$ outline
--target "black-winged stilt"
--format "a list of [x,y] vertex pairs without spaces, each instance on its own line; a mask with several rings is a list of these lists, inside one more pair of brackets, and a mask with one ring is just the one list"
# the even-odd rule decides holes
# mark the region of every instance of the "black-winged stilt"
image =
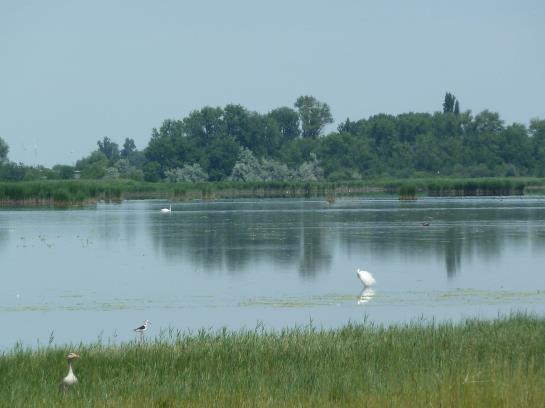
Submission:
[[146,319],[143,325],[138,327],[133,330],[136,332],[141,334],[139,335],[143,335],[144,332],[147,331],[148,327],[150,323],[150,321]]

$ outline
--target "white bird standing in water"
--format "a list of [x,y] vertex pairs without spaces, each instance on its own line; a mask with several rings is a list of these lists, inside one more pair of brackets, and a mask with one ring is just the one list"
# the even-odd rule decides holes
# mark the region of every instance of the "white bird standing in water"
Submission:
[[72,364],[72,360],[80,358],[81,357],[77,354],[72,352],[67,355],[69,369],[68,374],[64,377],[60,385],[65,391],[68,387],[75,385],[78,381],[73,371]]
[[171,211],[171,204],[169,204],[169,208],[163,208],[160,210],[162,214],[163,213],[171,213],[172,209]]
[[360,270],[358,267],[356,274],[364,286],[364,288],[366,288],[375,284],[376,282],[375,278],[374,278],[370,272],[364,270]]

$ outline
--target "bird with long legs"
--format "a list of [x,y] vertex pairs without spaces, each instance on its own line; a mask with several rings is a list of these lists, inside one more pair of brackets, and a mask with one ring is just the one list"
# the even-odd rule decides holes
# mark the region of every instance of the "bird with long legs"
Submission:
[[143,338],[143,334],[147,331],[150,324],[150,321],[146,319],[144,322],[144,324],[134,329],[134,331],[140,334],[140,338],[142,339]]

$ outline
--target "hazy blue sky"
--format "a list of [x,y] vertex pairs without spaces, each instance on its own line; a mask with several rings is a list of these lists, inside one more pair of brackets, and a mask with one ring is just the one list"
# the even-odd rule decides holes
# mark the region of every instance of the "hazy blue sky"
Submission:
[[96,141],[106,136],[121,144],[126,137],[132,137],[140,150],[148,144],[152,127],[158,127],[165,118],[181,118],[205,105],[222,106],[232,102],[263,114],[279,106],[292,106],[298,95],[309,94],[330,105],[336,124],[348,117],[358,120],[377,113],[428,112],[439,110],[446,90],[456,94],[463,110],[478,112],[487,109],[499,112],[504,121],[528,123],[534,117],[545,118],[545,0],[500,1],[496,0],[406,1],[233,0],[227,1],[18,1],[0,0],[0,136],[9,144],[11,161],[52,165],[58,163],[71,164],[96,148]]

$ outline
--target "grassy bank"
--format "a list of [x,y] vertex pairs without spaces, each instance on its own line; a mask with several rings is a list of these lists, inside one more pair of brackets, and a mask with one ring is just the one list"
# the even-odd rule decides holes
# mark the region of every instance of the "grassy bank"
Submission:
[[116,202],[126,199],[162,198],[179,201],[198,199],[206,200],[240,198],[258,198],[323,197],[334,203],[337,196],[358,196],[379,192],[398,194],[403,199],[414,199],[420,194],[435,196],[475,196],[498,195],[521,195],[531,189],[540,189],[545,192],[545,178],[507,178],[475,179],[425,178],[405,180],[376,179],[341,182],[245,182],[169,183],[151,183],[122,180],[83,180],[12,182],[0,182],[0,205],[6,206],[35,205],[48,205],[63,206],[80,205],[99,201]]
[[[358,406],[479,406],[544,407],[545,400],[545,319],[520,315],[494,321],[469,321],[459,324],[417,324],[385,328],[371,325],[349,325],[337,330],[327,331],[302,328],[273,333],[261,331],[199,333],[188,335],[170,333],[157,340],[115,346],[93,345],[27,350],[16,348],[0,356],[0,405],[5,406],[227,406]],[[66,393],[59,392],[58,383],[66,373],[65,356],[69,350],[80,352],[81,358],[74,367],[81,383]]]

